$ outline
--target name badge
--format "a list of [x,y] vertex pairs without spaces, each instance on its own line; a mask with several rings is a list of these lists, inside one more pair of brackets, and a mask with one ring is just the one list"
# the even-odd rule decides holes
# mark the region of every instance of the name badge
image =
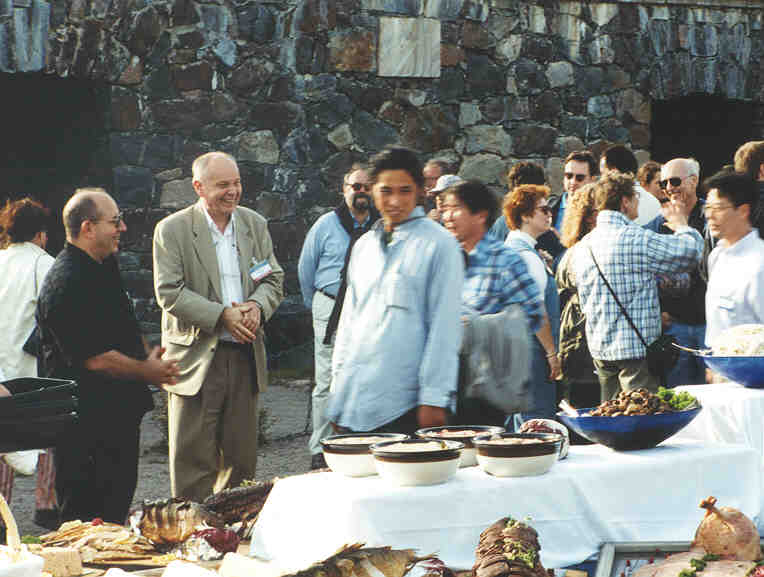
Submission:
[[250,277],[256,282],[260,281],[272,273],[272,268],[268,260],[266,259],[260,262],[254,262],[253,266],[249,270]]

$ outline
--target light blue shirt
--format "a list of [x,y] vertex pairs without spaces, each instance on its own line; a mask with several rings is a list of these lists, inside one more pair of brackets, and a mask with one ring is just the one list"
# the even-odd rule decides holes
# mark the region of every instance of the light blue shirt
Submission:
[[458,354],[461,342],[460,308],[464,274],[464,256],[455,238],[440,225],[425,217],[423,209],[416,206],[407,221],[395,227],[391,242],[387,245],[381,219],[354,246],[348,270],[348,284],[334,349],[332,375],[332,392],[327,413],[331,421],[355,431],[369,431],[391,422],[417,406],[426,405],[453,409],[457,390]]
[[560,199],[559,208],[554,226],[557,231],[561,231],[565,212],[567,204],[567,192],[563,191],[562,195]]
[[[306,236],[298,262],[298,276],[304,303],[307,308],[311,310],[313,295],[318,289],[336,297],[340,284],[340,275],[344,265],[345,257],[350,241],[350,237],[342,225],[334,210],[321,216],[313,225]],[[353,219],[355,229],[362,225]]]

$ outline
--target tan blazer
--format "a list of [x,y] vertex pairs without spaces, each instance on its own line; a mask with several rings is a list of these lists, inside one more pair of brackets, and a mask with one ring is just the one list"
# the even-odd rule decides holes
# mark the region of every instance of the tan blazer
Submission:
[[[186,396],[195,395],[202,386],[216,349],[220,330],[218,322],[223,310],[221,285],[217,257],[203,207],[200,202],[170,215],[158,223],[154,231],[153,248],[154,281],[156,300],[162,310],[162,346],[166,348],[164,358],[178,361],[181,373],[176,385],[164,387],[167,391]],[[268,320],[283,299],[283,271],[275,258],[266,220],[256,212],[244,207],[236,207],[235,212],[235,232],[238,249],[244,298],[258,303],[262,308],[264,318],[253,345],[259,391],[264,391],[267,386],[267,364],[262,325]],[[268,258],[273,272],[256,284],[249,275],[253,257],[258,262]]]

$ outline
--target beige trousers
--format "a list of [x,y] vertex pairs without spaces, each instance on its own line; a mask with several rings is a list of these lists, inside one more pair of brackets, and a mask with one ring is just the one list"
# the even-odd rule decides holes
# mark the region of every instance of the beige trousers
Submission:
[[219,345],[201,390],[195,396],[183,396],[170,393],[168,399],[169,457],[172,496],[200,502],[211,494],[230,487],[237,487],[244,479],[255,479],[258,439],[258,399],[254,365],[245,352]]
[[625,360],[611,361],[592,359],[599,379],[601,395],[600,401],[611,400],[621,391],[630,391],[642,387],[653,393],[657,392],[660,383],[659,379],[649,372],[646,358]]

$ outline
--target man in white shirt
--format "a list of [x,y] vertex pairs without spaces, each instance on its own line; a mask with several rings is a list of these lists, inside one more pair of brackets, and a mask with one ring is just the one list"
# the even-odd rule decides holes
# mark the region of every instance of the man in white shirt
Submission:
[[719,240],[709,257],[709,280],[706,295],[706,315],[707,319],[706,344],[710,346],[720,333],[733,326],[752,323],[764,324],[764,242],[753,225],[753,215],[757,209],[759,197],[755,182],[747,174],[722,172],[710,178],[705,184],[708,191],[707,201],[704,209],[711,234]]

